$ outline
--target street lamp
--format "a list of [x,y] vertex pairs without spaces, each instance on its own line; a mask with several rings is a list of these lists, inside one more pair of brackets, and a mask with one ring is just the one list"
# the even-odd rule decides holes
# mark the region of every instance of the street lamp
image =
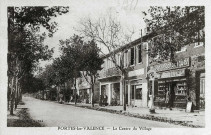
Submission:
[[151,90],[151,95],[148,97],[150,98],[149,111],[151,113],[155,113],[154,100],[154,93],[155,85],[154,87],[155,79],[155,73],[156,75],[155,71],[153,71],[149,70],[148,73],[148,78],[147,76],[148,81],[150,84],[150,86],[149,86]]

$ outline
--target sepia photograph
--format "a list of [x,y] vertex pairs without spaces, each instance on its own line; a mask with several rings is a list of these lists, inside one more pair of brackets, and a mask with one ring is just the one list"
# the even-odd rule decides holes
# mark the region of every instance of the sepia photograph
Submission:
[[154,129],[188,129],[188,131],[206,128],[206,106],[207,101],[205,81],[207,76],[205,69],[205,20],[205,6],[179,6],[175,5],[167,6],[142,5],[142,1],[136,0],[120,0],[108,2],[103,0],[93,2],[88,1],[75,1],[64,6],[59,4],[51,6],[7,5],[5,14],[6,18],[5,25],[7,29],[6,38],[7,47],[6,54],[6,88],[7,94],[5,103],[6,117],[6,128],[23,129],[21,128],[53,127],[58,131],[69,134],[81,131],[97,131],[104,134],[107,132],[123,131],[132,133],[136,131],[147,133]]

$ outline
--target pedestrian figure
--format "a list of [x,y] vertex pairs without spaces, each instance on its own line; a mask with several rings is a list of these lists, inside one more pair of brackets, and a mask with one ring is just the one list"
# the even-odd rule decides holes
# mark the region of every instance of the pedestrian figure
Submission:
[[173,106],[175,95],[175,91],[177,91],[177,87],[175,86],[174,85],[173,89],[170,90],[169,99],[169,107],[171,111]]
[[78,101],[78,94],[76,92],[75,99],[75,106]]
[[101,107],[103,104],[103,97],[104,96],[100,95],[99,104]]
[[63,101],[63,94],[60,93],[59,98],[59,103],[62,103]]
[[70,94],[70,102],[72,102],[73,98],[72,94],[71,96]]
[[167,108],[169,105],[170,94],[168,90],[167,90],[166,95],[166,99],[165,102]]
[[107,101],[108,99],[107,95],[104,95],[104,105],[107,106],[108,105]]

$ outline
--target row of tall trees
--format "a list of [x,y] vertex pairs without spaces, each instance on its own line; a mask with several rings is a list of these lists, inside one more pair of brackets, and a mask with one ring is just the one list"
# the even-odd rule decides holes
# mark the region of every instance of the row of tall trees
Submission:
[[[87,42],[83,40],[83,38],[77,35],[75,35],[65,40],[60,40],[60,49],[62,53],[62,55],[58,58],[54,59],[53,63],[45,68],[47,69],[42,73],[41,77],[45,82],[46,84],[59,86],[69,81],[73,82],[74,88],[75,89],[74,94],[76,97],[77,87],[77,78],[82,77],[84,77],[91,87],[92,97],[92,105],[94,105],[94,95],[93,97],[94,91],[94,86],[96,79],[98,76],[98,71],[101,70],[101,66],[103,62],[99,55],[100,49],[97,45],[93,40]],[[75,103],[77,102],[75,96]]]
[[[24,81],[20,80],[25,78],[26,81],[28,75],[32,73],[36,67],[39,60],[47,60],[51,58],[53,51],[52,49],[49,49],[47,45],[44,45],[44,41],[47,36],[51,37],[55,33],[57,29],[56,30],[57,23],[50,21],[52,17],[56,17],[57,15],[61,15],[69,11],[69,7],[50,7],[52,8],[46,7],[8,7],[8,65],[8,109],[10,108],[10,113],[12,116],[13,112],[14,104],[17,109],[17,105],[21,98],[22,94],[22,85]],[[47,33],[39,31],[41,28],[45,28],[47,31]],[[9,100],[10,102],[10,107],[9,106]]]

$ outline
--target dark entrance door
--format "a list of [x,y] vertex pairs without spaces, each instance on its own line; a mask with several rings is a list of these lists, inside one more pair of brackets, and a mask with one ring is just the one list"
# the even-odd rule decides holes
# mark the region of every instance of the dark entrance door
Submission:
[[176,83],[175,82],[171,82],[170,85],[170,98],[169,103],[170,101],[170,107],[174,107],[173,106],[175,99],[175,94],[176,88],[177,90]]
[[128,85],[126,85],[126,91],[125,89],[126,92],[126,96],[125,94],[126,98],[126,104],[128,104]]
[[201,73],[200,76],[200,109],[205,109],[205,73]]

